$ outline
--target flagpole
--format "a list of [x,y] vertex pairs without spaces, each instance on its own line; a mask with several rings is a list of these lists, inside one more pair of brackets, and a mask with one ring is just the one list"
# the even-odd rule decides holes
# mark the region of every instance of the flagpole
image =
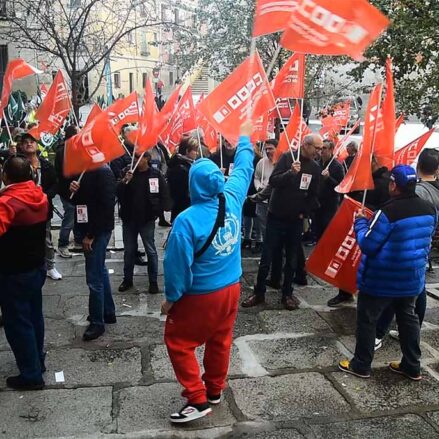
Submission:
[[[77,181],[77,182],[79,185],[86,171],[83,171],[80,175]],[[70,196],[70,200],[74,197],[75,193],[76,192],[72,192]]]
[[304,98],[301,99],[300,113],[299,132],[299,138],[297,154],[297,161],[300,162],[300,154],[302,139],[302,124],[303,114]]
[[10,139],[11,143],[13,143],[12,135],[11,134],[10,127],[9,127],[5,112],[4,107],[3,110],[3,120],[4,118],[6,128]]
[[132,172],[135,172],[136,169],[143,157],[145,153],[146,152],[142,153],[137,162],[136,163],[136,164],[132,170]]
[[262,145],[262,167],[261,180],[261,184],[262,184],[264,180],[265,168],[265,159],[264,155],[265,149],[265,140]]
[[[256,37],[252,37],[250,49],[250,60],[248,76],[249,81],[251,79],[250,77],[253,65],[253,56],[255,55],[256,51]],[[248,100],[247,107],[247,119],[250,120],[252,115],[252,102],[251,95]]]
[[222,170],[223,168],[223,150],[222,152],[223,147],[222,134],[220,134],[219,137],[220,154],[220,166]]
[[267,77],[268,79],[273,69],[279,55],[282,48],[280,44],[278,44],[278,46],[273,56],[266,73]]
[[[276,104],[276,108],[277,112],[283,131],[284,134],[285,132],[285,136],[287,140],[288,145],[293,161],[295,161],[290,139],[289,138],[287,130],[283,122],[277,103]],[[291,116],[290,117],[291,119]]]
[[197,130],[197,135],[199,147],[200,155],[202,159],[203,157],[203,153],[201,144],[201,140],[199,131],[199,127],[197,127],[196,132]]

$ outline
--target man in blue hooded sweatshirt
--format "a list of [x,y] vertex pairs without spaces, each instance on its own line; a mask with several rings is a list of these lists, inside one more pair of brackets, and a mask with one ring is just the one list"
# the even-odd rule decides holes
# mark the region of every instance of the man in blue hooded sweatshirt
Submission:
[[[191,207],[179,214],[174,223],[167,245],[164,262],[166,300],[162,305],[162,312],[168,315],[165,330],[165,342],[177,379],[184,388],[182,395],[189,401],[179,412],[171,415],[170,420],[175,423],[183,423],[203,417],[211,412],[210,404],[220,403],[228,371],[233,328],[236,317],[240,292],[239,280],[242,272],[240,242],[242,209],[253,174],[253,149],[249,138],[252,131],[251,122],[243,124],[235,158],[234,171],[225,184],[224,177],[217,165],[208,159],[200,159],[191,166],[189,177]],[[198,362],[195,355],[195,348],[205,344],[204,364],[205,372],[201,378]]]

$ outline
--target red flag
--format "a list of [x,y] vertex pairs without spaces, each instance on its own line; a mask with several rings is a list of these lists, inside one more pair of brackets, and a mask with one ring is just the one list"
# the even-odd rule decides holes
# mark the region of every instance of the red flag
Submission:
[[203,137],[205,145],[206,145],[211,153],[217,150],[218,144],[218,134],[214,128],[210,125],[208,121],[204,116],[199,110],[199,106],[205,98],[204,93],[203,93],[200,98],[197,104],[196,109],[196,124],[202,129],[203,133]]
[[[362,205],[349,197],[345,197],[340,207],[314,249],[307,261],[306,266],[306,271],[314,275],[336,287],[353,294],[357,291],[356,276],[361,257],[361,251],[357,243],[355,235],[353,222],[354,218],[354,214]],[[372,212],[366,208],[365,213],[368,218],[372,217]]]
[[43,83],[40,87],[40,92],[41,98],[43,101],[46,96],[48,92],[48,89],[46,85],[44,84]]
[[13,81],[33,74],[38,74],[43,72],[25,62],[24,60],[18,58],[10,61],[7,66],[4,74],[3,81],[3,85],[0,103],[0,116],[3,115],[4,109],[8,104],[9,98],[12,88]]
[[348,133],[344,135],[342,139],[337,142],[333,153],[335,157],[336,157],[338,161],[342,162],[347,158],[348,154],[346,147],[348,143],[348,141],[350,137],[358,127],[360,125],[361,121],[359,118],[354,125]]
[[267,140],[268,136],[269,118],[269,116],[267,112],[266,114],[261,116],[256,120],[253,123],[253,132],[251,136],[251,141],[252,143],[261,142]]
[[91,122],[94,118],[103,112],[103,111],[98,104],[93,104],[93,106],[88,116],[86,121],[86,125]]
[[431,136],[435,130],[434,128],[425,133],[402,148],[395,152],[395,165],[403,164],[407,165],[411,165],[416,159]]
[[125,154],[125,151],[115,130],[113,122],[108,116],[107,112],[103,112],[97,116],[88,124],[83,129],[80,133],[67,140],[64,157],[64,174],[66,177],[80,174],[84,171],[89,171],[98,168],[107,163]]
[[178,105],[180,94],[181,88],[180,84],[169,97],[159,113],[158,126],[157,130],[160,134],[164,130],[168,123],[169,123],[170,119],[176,110]]
[[404,114],[401,114],[398,118],[395,123],[395,134],[396,134],[400,127],[404,122]]
[[305,68],[305,55],[301,54],[293,54],[280,70],[276,77],[272,82],[272,89],[275,99],[282,98],[293,98],[302,99],[304,96]]
[[336,104],[333,108],[333,112],[332,116],[337,124],[340,128],[344,127],[349,123],[350,117],[350,101],[345,101],[347,102]]
[[117,100],[105,110],[115,129],[119,133],[123,125],[129,123],[134,123],[138,122],[139,118],[138,99],[137,93],[134,92],[125,98],[119,99]]
[[[301,138],[303,139],[304,137],[312,132],[301,117],[300,112],[300,106],[296,103],[293,113],[285,130],[281,135],[278,145],[276,149],[274,157],[275,163],[283,153],[288,151],[289,147],[287,137],[291,143],[290,147],[294,150],[298,149],[300,133],[300,129],[302,130],[302,134]],[[287,136],[285,133],[286,130]]]
[[358,190],[373,189],[374,187],[371,168],[371,162],[378,119],[379,119],[382,84],[377,84],[371,94],[366,113],[363,142],[343,181],[334,189],[340,193],[347,193]]
[[298,0],[257,0],[256,9],[254,18],[253,37],[259,36],[282,31],[287,27],[291,14],[297,5]]
[[236,144],[239,137],[240,126],[247,117],[247,108],[250,102],[252,102],[252,119],[254,120],[275,107],[275,102],[260,58],[257,52],[253,58],[249,57],[230,75],[200,104],[199,111],[202,112],[212,126],[226,138],[231,144]]
[[393,169],[394,163],[395,135],[396,131],[395,110],[394,88],[392,70],[392,63],[389,57],[386,62],[386,95],[383,101],[381,110],[382,118],[382,129],[377,130],[374,154],[377,161],[380,166],[384,166],[389,169]]
[[38,126],[32,128],[29,132],[35,139],[39,140],[43,134],[47,133],[54,135],[59,131],[65,120],[71,110],[71,104],[68,90],[61,70],[59,70],[56,75],[52,84],[44,100],[37,110],[35,117],[39,122]]
[[389,26],[389,20],[377,9],[365,0],[299,0],[298,5],[291,14],[289,24],[281,39],[281,45],[286,48],[297,52],[321,55],[348,55],[355,59],[361,59],[362,52]]

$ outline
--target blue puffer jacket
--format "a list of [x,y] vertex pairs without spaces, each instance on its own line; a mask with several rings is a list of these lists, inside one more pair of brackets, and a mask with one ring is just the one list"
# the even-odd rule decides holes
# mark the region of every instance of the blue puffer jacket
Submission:
[[425,281],[426,265],[432,237],[436,226],[436,211],[433,205],[413,194],[401,196],[392,199],[383,206],[381,210],[377,211],[370,221],[364,218],[355,220],[355,231],[358,243],[363,253],[357,276],[358,291],[376,296],[395,297],[407,297],[419,295],[424,290]]

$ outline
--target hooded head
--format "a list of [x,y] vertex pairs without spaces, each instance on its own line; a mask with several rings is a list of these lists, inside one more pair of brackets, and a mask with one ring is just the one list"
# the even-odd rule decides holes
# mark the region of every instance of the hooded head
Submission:
[[224,190],[224,177],[217,165],[212,161],[208,159],[199,159],[191,166],[189,174],[189,182],[190,196],[192,204],[201,203],[216,198],[218,194],[222,193]]

